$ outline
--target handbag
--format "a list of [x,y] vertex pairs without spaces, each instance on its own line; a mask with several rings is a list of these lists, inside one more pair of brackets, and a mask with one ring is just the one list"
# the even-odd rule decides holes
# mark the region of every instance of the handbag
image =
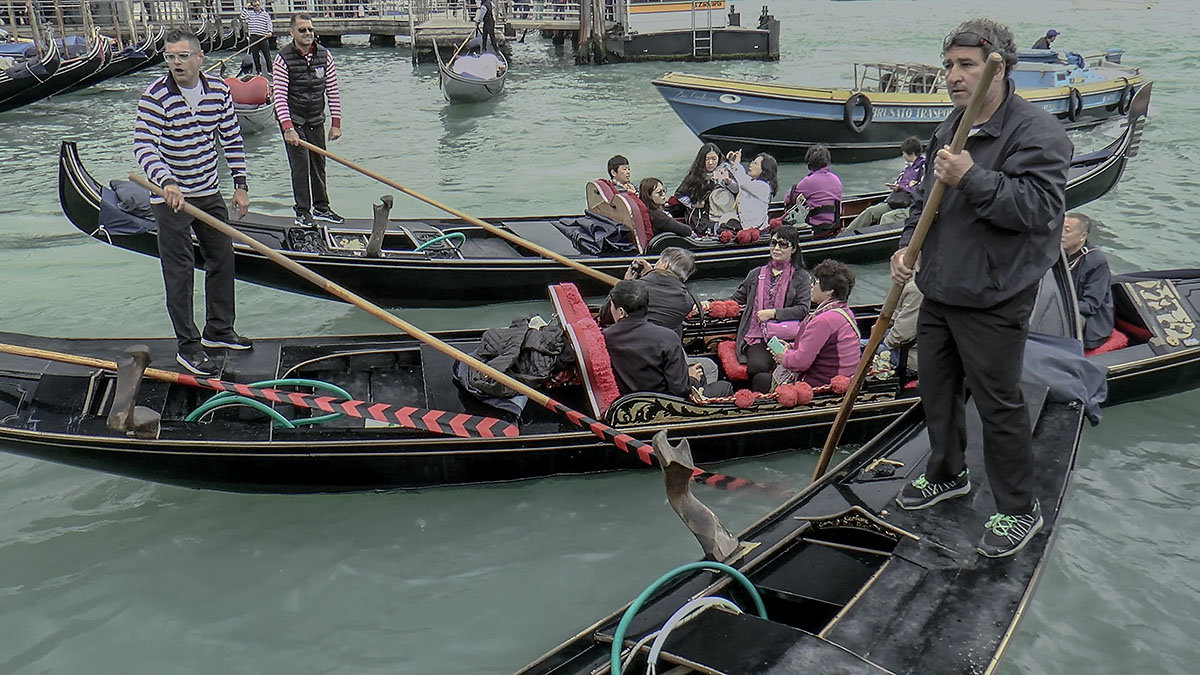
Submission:
[[898,189],[891,192],[884,201],[891,209],[898,209],[909,208],[913,202],[913,198],[910,192]]
[[801,320],[789,320],[787,321],[767,321],[764,325],[765,338],[768,342],[772,337],[777,337],[781,340],[789,342],[794,341],[799,335],[801,324]]

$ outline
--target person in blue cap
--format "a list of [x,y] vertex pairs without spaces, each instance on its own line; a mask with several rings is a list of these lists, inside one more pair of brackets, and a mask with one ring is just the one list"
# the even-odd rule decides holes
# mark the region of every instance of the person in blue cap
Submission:
[[1032,48],[1036,50],[1041,49],[1052,49],[1051,45],[1059,34],[1058,30],[1050,29],[1047,33],[1034,44]]

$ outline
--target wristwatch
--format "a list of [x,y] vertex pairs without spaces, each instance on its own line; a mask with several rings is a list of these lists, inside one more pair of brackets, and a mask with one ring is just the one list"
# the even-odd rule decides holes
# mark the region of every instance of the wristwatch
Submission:
[[235,177],[233,182],[235,190],[239,190],[248,191],[248,186],[246,178],[238,176],[240,177]]

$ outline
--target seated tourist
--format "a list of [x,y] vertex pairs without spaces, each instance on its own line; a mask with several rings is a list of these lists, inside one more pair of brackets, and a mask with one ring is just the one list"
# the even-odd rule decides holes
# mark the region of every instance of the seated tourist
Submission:
[[708,198],[715,186],[713,175],[720,163],[720,150],[715,144],[705,143],[698,152],[689,169],[674,194],[674,200],[677,205],[674,215],[683,219],[699,234],[711,229],[706,222],[708,211]]
[[644,283],[638,280],[623,280],[614,286],[608,297],[608,304],[613,324],[602,331],[618,389],[622,395],[634,392],[655,392],[687,398],[693,387],[704,387],[706,396],[726,396],[731,388],[727,383],[707,383],[700,365],[688,367],[680,337],[674,331],[646,321],[646,313],[650,296]]
[[1114,327],[1114,305],[1111,289],[1111,274],[1106,258],[1102,252],[1086,243],[1095,220],[1082,213],[1072,212],[1065,216],[1061,238],[1063,249],[1067,256],[1075,289],[1079,312],[1083,322],[1083,344],[1086,349],[1093,349],[1099,346],[1109,337]]
[[801,380],[814,387],[828,385],[834,376],[841,375],[850,376],[854,374],[860,359],[860,337],[855,319],[847,303],[854,284],[854,273],[841,262],[827,260],[814,267],[811,296],[814,307],[802,323],[799,336],[788,348],[773,355],[778,365],[773,375],[775,385]]
[[656,235],[666,232],[686,237],[691,237],[695,233],[688,225],[672,217],[664,208],[667,201],[667,195],[663,184],[659,179],[651,177],[642,180],[639,184],[638,191],[638,196],[646,206],[649,213],[652,232]]
[[[771,390],[771,374],[775,364],[766,344],[772,324],[791,321],[796,322],[805,318],[809,312],[811,284],[800,247],[800,232],[791,226],[781,226],[770,237],[770,259],[768,263],[751,271],[730,298],[746,307],[741,317],[736,338],[738,361],[747,366],[747,375],[755,391],[765,393]],[[706,311],[709,303],[703,303]]]
[[922,153],[921,142],[917,137],[910,136],[901,143],[901,152],[906,165],[894,183],[886,184],[892,191],[884,201],[867,208],[852,221],[849,226],[852,230],[875,225],[884,222],[901,222],[913,202],[913,191],[923,180],[925,169],[925,158]]
[[730,169],[718,168],[716,182],[736,197],[736,218],[728,218],[718,224],[734,231],[745,229],[764,230],[767,226],[769,203],[777,191],[777,162],[773,156],[762,152],[746,167],[741,166],[742,150],[727,153],[727,158],[730,163]]
[[617,189],[623,191],[635,194],[637,193],[636,189],[631,182],[631,173],[629,161],[627,158],[621,155],[615,155],[607,162],[608,178],[609,182]]
[[829,168],[831,157],[829,150],[823,145],[817,144],[809,148],[805,158],[809,171],[785,196],[784,205],[788,208],[795,206],[803,197],[803,205],[808,211],[804,221],[812,227],[815,237],[826,237],[835,235],[841,229],[838,220],[837,207],[842,198],[843,188],[840,179]]
[[889,362],[894,369],[899,367],[901,350],[907,349],[906,370],[914,377],[917,367],[917,350],[915,346],[917,331],[917,322],[920,306],[924,296],[917,287],[914,276],[906,282],[892,317],[892,323],[875,353],[888,352]]

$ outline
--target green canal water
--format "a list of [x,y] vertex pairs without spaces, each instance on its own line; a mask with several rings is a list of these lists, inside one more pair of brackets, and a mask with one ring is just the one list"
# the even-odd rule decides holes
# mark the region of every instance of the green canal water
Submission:
[[[617,474],[410,493],[296,496],[247,496],[181,489],[0,454],[0,673],[501,673],[513,671],[625,602],[666,569],[698,558],[699,550],[667,506],[655,473]],[[345,134],[333,151],[471,214],[502,215],[578,212],[585,180],[601,175],[606,157],[618,152],[630,156],[636,178],[653,174],[674,185],[699,145],[649,83],[669,70],[818,85],[848,84],[854,61],[935,61],[945,32],[963,18],[987,14],[1010,25],[1029,45],[1050,26],[1062,32],[1057,45],[1086,53],[1117,45],[1156,82],[1141,153],[1113,193],[1083,209],[1106,224],[1093,238],[1118,271],[1200,265],[1200,193],[1193,175],[1200,160],[1200,97],[1193,83],[1200,13],[1190,0],[1012,2],[775,0],[771,9],[783,22],[782,59],[776,63],[640,64],[577,68],[567,53],[534,36],[516,46],[506,94],[487,104],[450,108],[442,101],[431,65],[413,70],[406,49],[367,48],[365,39],[334,51],[343,84]],[[1200,523],[1194,506],[1200,487],[1197,432],[1200,392],[1107,409],[1101,426],[1085,430],[1074,480],[1048,569],[1001,667],[1003,673],[1193,673],[1200,653]],[[0,157],[5,187],[0,212],[0,330],[64,336],[159,336],[169,334],[157,260],[104,246],[76,232],[59,210],[55,186],[57,145],[63,139],[77,140],[86,165],[103,181],[136,171],[129,145],[135,100],[153,73],[143,73],[0,116]],[[380,322],[349,306],[238,283],[238,329],[250,336],[384,331]],[[286,215],[291,204],[284,151],[276,135],[248,139],[252,209]],[[395,310],[427,329],[495,325],[543,303],[517,303],[467,310]],[[815,454],[801,447],[796,452],[723,466],[734,475],[802,484]],[[329,170],[335,209],[362,217],[386,188],[338,166]],[[736,531],[776,505],[764,496],[707,492],[700,496]],[[874,189],[898,171],[898,160],[835,168],[851,193]],[[859,302],[881,297],[886,282],[883,265],[857,266]],[[1119,131],[1114,124],[1073,137],[1079,150],[1097,149]],[[432,209],[399,194],[394,215],[433,215]],[[727,292],[733,281],[700,286],[709,296]],[[789,164],[780,184],[795,182],[804,170]],[[757,16],[760,4],[738,3],[743,16]]]

